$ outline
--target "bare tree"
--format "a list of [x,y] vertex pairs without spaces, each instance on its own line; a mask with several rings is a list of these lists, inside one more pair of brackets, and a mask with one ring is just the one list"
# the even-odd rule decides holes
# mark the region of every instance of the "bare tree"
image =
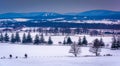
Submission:
[[80,55],[81,50],[80,46],[78,46],[78,44],[74,42],[71,46],[70,51],[69,49],[69,53],[72,53],[76,58],[79,53]]

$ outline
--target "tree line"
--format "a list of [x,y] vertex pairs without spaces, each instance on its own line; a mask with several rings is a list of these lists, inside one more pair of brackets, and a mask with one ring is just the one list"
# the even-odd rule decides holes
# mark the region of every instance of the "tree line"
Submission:
[[[0,26],[3,27],[7,27],[5,26],[10,27],[12,26],[10,25],[15,25],[11,27],[19,27],[23,26],[32,27],[36,27],[34,26],[38,27],[42,26],[40,27],[52,27],[57,28],[55,27],[67,28],[83,28],[96,29],[118,29],[119,30],[120,29],[120,25],[118,24],[112,24],[114,25],[108,24],[94,23],[74,23],[60,22],[53,22],[49,21],[45,22],[43,21],[39,21],[36,23],[35,21],[21,22],[14,22],[16,23],[12,22],[8,21],[10,22],[1,22],[4,23]],[[67,26],[68,27],[66,27],[66,26]]]
[[[5,32],[4,36],[2,32],[0,35],[0,42],[3,43],[9,43],[7,42],[13,43],[17,43],[28,44],[32,43],[36,45],[42,44],[46,44],[50,45],[53,44],[54,41],[52,40],[51,36],[49,36],[48,41],[45,41],[43,33],[40,35],[36,34],[34,40],[32,37],[30,32],[26,33],[28,34],[24,33],[21,39],[21,36],[20,38],[19,32],[13,33],[12,34],[10,38],[7,32]],[[113,36],[112,40],[113,40],[111,45],[111,49],[119,49],[120,47],[120,36]],[[88,41],[87,40],[85,35],[81,40],[81,37],[79,37],[78,42],[77,42],[79,46],[87,46],[88,45]],[[58,42],[61,44],[62,43],[64,45],[70,45],[74,43],[71,38],[72,37],[68,36],[64,38],[63,42]],[[104,48],[105,44],[102,39],[102,38],[99,40],[95,40],[97,41],[96,44],[98,42],[100,46],[103,46]]]
[[[47,42],[46,40],[45,42],[45,39],[43,33],[41,35],[37,34],[35,35],[34,40],[32,37],[30,32],[26,33],[28,34],[24,33],[22,37],[20,37],[19,32],[13,33],[12,32],[11,37],[9,36],[7,32],[5,32],[4,36],[2,32],[0,35],[0,42],[3,43],[8,43],[9,42],[14,44],[15,43],[29,44],[32,43],[36,45],[43,44],[49,44],[49,45],[53,44],[54,41],[52,39],[50,35]],[[62,43],[64,45],[70,45],[74,43],[71,38],[70,36],[65,36],[63,42],[59,42],[60,45]],[[83,46],[87,46],[88,45],[88,41],[87,40],[85,35],[81,40],[81,37],[79,37],[78,41],[78,45]],[[100,41],[101,42],[101,46],[104,46],[104,42],[102,41],[102,37]]]
[[1,32],[0,37],[0,42],[3,43],[9,43],[7,42],[13,43],[17,43],[28,44],[32,43],[36,45],[42,44],[46,44],[50,45],[54,43],[53,42],[51,38],[51,37],[50,35],[48,41],[45,41],[43,34],[40,35],[40,36],[37,34],[36,33],[34,40],[32,37],[30,33],[30,31],[26,36],[25,32],[23,35],[21,40],[21,38],[18,31],[17,33],[16,31],[15,35],[13,32],[10,38],[7,32],[3,35]]

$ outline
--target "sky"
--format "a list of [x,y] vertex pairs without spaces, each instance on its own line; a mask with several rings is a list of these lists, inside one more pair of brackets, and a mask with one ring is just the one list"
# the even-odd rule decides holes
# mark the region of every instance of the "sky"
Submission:
[[99,10],[97,9],[102,10],[102,9],[106,10],[119,11],[120,11],[120,0],[0,0],[0,13],[16,12],[18,13],[29,12],[54,12],[61,13],[65,13],[78,12],[76,13],[90,10]]

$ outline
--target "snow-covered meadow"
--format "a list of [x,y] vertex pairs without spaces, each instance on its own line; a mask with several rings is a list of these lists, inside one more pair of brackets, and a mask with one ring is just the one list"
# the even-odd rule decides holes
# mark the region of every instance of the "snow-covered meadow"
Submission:
[[[93,56],[95,55],[89,52],[89,48],[87,47],[81,47],[82,51],[78,57],[74,57],[72,54],[68,53],[68,52],[70,48],[70,46],[42,46],[38,45],[40,46],[34,45],[19,45],[11,44],[13,45],[7,44],[3,44],[1,45],[0,46],[0,57],[1,57],[5,56],[7,58],[3,59],[0,59],[0,66],[48,66],[46,65],[53,66],[102,66],[100,65],[105,66],[119,66],[120,62],[119,60],[120,56],[120,52],[119,52],[120,50],[114,50],[106,49],[102,49],[101,55],[103,55],[98,57]],[[28,58],[26,59],[24,58],[24,54],[26,53],[28,54]],[[103,56],[105,54],[109,54],[109,53],[113,55],[114,56]],[[13,56],[13,58],[11,59],[9,59],[9,54],[12,54]],[[15,56],[19,56],[18,57],[16,60]],[[88,57],[87,57],[88,55],[92,55]]]
[[[81,49],[81,53],[77,56],[79,57],[74,57],[74,55],[70,53],[69,54],[70,46],[67,46],[59,45],[58,42],[63,42],[65,36],[51,36],[51,37],[53,41],[53,45],[28,45],[18,44],[4,43],[0,43],[0,57],[5,57],[5,59],[0,59],[0,66],[49,66],[47,65],[52,66],[118,66],[120,65],[119,61],[120,55],[120,50],[111,50],[108,48],[103,48],[101,54],[101,56],[96,57],[94,53],[89,52],[89,47],[82,47]],[[102,36],[93,36],[85,35],[87,40],[88,40],[89,43],[93,42],[93,40],[97,38],[100,39],[101,37]],[[111,44],[112,40],[112,36],[104,36],[106,37],[102,37],[105,44]],[[83,38],[84,35],[76,35],[74,36],[70,36],[72,40],[72,41],[76,41],[77,42],[79,37]],[[28,58],[24,58],[24,54],[26,53],[28,54]],[[34,38],[36,33],[31,33],[32,37]],[[45,40],[47,41],[49,36],[44,36]],[[112,56],[102,56],[106,54],[112,54]],[[10,59],[9,56],[11,53],[13,56],[13,58]],[[21,38],[23,34],[24,33],[20,33]],[[11,34],[12,33],[9,33],[9,37]],[[15,57],[18,56],[17,60]]]

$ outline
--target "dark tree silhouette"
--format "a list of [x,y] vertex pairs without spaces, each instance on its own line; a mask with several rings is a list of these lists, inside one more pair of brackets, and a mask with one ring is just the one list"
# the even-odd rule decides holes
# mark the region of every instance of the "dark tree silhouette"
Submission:
[[24,32],[22,39],[22,43],[26,43],[27,41],[26,34]]
[[45,43],[45,41],[43,33],[41,34],[40,43]]
[[28,43],[32,43],[33,42],[32,39],[30,32],[29,32],[27,36],[26,41]]
[[39,35],[37,33],[34,40],[34,44],[36,45],[40,44],[40,42]]
[[112,42],[111,49],[115,50],[119,48],[118,46],[120,46],[118,44],[115,36],[113,36],[113,41]]
[[81,38],[79,36],[78,45],[81,46],[82,46]]
[[85,45],[85,47],[88,43],[85,36],[83,38],[82,45]]
[[3,34],[1,32],[0,37],[0,42],[3,42],[4,40]]
[[64,45],[68,43],[66,41],[64,37],[63,43]]
[[51,38],[51,35],[48,40],[48,44],[50,45],[54,43],[53,42]]
[[11,40],[10,41],[11,43],[15,43],[16,39],[15,41],[15,37],[13,33],[11,36]]
[[67,44],[72,44],[73,43],[70,37],[68,37],[67,40]]
[[100,46],[103,47],[106,45],[104,43],[101,37],[100,42]]
[[6,31],[4,38],[4,41],[7,42],[9,42],[9,37]]
[[19,37],[19,32],[16,32],[15,39],[16,42],[21,42],[20,35]]

